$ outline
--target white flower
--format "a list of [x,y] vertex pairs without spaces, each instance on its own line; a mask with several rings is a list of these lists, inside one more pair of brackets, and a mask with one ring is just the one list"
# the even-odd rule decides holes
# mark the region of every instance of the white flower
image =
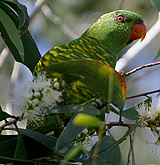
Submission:
[[159,113],[160,115],[160,99],[159,99],[157,104],[156,107],[151,107],[151,112],[154,120],[158,115]]
[[160,113],[160,100],[159,98],[156,108],[156,112],[159,113]]
[[42,91],[43,96],[42,100],[42,104],[46,105],[45,106],[49,105],[47,106],[53,106],[51,105],[56,104],[56,102],[59,102],[63,100],[59,98],[62,96],[62,92],[54,90],[51,88],[48,87],[46,88]]
[[40,103],[40,102],[36,97],[35,99],[31,101],[31,105],[33,108],[39,105]]
[[[136,165],[148,165],[150,164],[159,165],[160,159],[160,147],[154,142],[156,142],[155,137],[150,128],[146,127],[138,127],[134,135],[133,142],[133,146],[135,157]],[[131,165],[132,163],[132,161],[129,162],[131,163],[128,163],[128,157],[130,145],[130,141],[128,137],[126,140],[119,144],[121,145],[119,145],[121,152],[121,158],[120,165],[124,165],[128,164]],[[115,139],[115,140],[119,140],[122,136],[124,134],[125,134],[128,129],[128,128],[116,126],[111,128],[110,132]],[[132,154],[130,154],[130,160],[133,160],[132,159]]]
[[152,121],[156,119],[155,118],[159,115],[157,114],[160,114],[160,99],[159,99],[157,104],[156,107],[155,107],[152,103],[150,107],[148,107],[148,104],[143,102],[142,105],[141,104],[138,108],[137,106],[136,109],[143,120],[151,119]]
[[88,132],[87,126],[82,132],[85,134],[89,133]]
[[59,80],[56,78],[55,77],[53,81],[56,82]]
[[55,82],[54,85],[54,87],[58,89],[60,85],[59,82]]
[[26,119],[31,122],[36,123],[43,120],[43,116],[46,115],[43,108],[56,106],[56,103],[62,101],[61,97],[62,95],[62,91],[57,91],[57,89],[54,89],[52,83],[56,83],[51,79],[46,77],[45,73],[39,73],[37,77],[34,77],[32,81],[26,83],[26,84],[24,87],[20,92],[16,93],[17,99],[15,97],[14,103],[18,104],[19,106],[19,110],[14,113],[19,116],[20,116],[21,120]]
[[87,135],[85,138],[84,142],[82,144],[84,148],[88,151],[90,151],[93,146],[97,141],[98,140],[98,136],[91,136]]
[[141,118],[143,123],[146,125],[147,125],[147,122],[146,121],[152,117],[151,111],[149,111],[149,109],[148,104],[143,102],[141,105],[135,107],[135,108],[139,114]]
[[151,113],[152,117],[151,117],[153,121],[158,115],[158,114],[155,108],[156,107],[151,106],[150,108],[149,106],[149,109]]
[[40,97],[41,95],[41,93],[39,92],[34,92],[33,95],[35,97]]

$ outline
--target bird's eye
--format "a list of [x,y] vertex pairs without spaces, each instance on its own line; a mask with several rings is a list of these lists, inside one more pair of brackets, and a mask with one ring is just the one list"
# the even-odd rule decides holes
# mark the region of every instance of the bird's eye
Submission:
[[123,15],[119,15],[116,17],[116,21],[119,22],[124,22],[125,21],[125,17]]

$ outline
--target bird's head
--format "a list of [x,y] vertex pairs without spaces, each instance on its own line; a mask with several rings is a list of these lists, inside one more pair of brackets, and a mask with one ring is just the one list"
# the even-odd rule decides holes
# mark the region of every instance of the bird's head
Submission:
[[134,40],[139,39],[141,38],[141,42],[145,37],[146,33],[146,28],[140,15],[136,14],[136,13],[124,10],[117,10],[119,11],[114,11],[103,15],[94,23],[91,26],[82,36],[92,37],[97,39],[99,40],[108,46],[114,47],[113,48],[115,51],[115,47],[119,53],[125,46],[126,46]]

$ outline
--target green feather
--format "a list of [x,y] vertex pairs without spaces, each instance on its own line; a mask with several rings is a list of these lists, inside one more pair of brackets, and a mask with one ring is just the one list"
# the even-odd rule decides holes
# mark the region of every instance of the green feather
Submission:
[[[60,45],[53,48],[46,53],[44,57],[42,57],[36,66],[34,72],[34,74],[40,71],[44,68],[56,62],[60,62],[65,61],[77,59],[95,60],[105,64],[114,68],[116,64],[117,59],[122,49],[130,43],[131,43],[130,39],[131,31],[133,26],[137,20],[142,20],[142,18],[137,14],[133,12],[122,10],[118,10],[120,11],[116,11],[106,14],[102,15],[98,20],[91,25],[91,27],[78,38],[65,44]],[[75,99],[74,103],[82,103],[82,99],[84,101],[85,95],[87,99],[97,96],[96,94],[88,88],[83,84],[79,80],[78,82],[74,82],[70,85],[70,89],[68,92],[68,98],[72,97],[76,98]],[[121,23],[116,21],[117,15],[123,15],[126,21]],[[81,91],[81,96],[78,92],[78,87]]]
[[106,64],[112,66],[110,67],[114,67],[116,61],[115,60],[114,56],[117,56],[111,50],[96,39],[92,38],[82,37],[81,38],[74,40],[66,44],[65,44],[55,47],[48,51],[44,57],[40,59],[40,60],[35,70],[36,72],[40,71],[43,67],[47,66],[55,62],[67,61],[69,60],[78,59],[95,60]]

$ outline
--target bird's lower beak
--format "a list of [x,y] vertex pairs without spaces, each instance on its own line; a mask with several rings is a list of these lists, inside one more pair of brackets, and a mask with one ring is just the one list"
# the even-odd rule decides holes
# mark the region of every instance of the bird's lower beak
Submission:
[[143,24],[134,24],[132,28],[131,33],[130,40],[134,40],[142,38],[141,39],[142,42],[144,38],[145,38],[146,34],[146,26]]

